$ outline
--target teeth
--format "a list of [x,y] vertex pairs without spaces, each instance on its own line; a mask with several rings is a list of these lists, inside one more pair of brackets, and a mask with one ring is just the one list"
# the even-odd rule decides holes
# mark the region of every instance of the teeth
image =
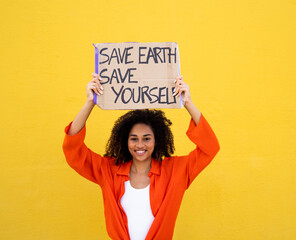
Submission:
[[135,151],[140,154],[146,152],[144,151]]

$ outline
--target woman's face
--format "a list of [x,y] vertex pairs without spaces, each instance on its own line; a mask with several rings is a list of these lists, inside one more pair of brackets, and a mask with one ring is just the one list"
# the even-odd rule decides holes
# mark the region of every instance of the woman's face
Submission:
[[151,161],[155,145],[155,139],[154,134],[150,126],[147,125],[142,123],[138,123],[133,126],[129,134],[128,141],[128,148],[133,158],[133,161]]

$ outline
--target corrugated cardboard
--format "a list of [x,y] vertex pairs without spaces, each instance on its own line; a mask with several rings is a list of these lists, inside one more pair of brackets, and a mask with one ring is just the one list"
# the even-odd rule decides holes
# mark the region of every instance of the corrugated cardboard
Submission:
[[180,75],[179,54],[178,46],[176,42],[153,43],[142,43],[127,42],[123,43],[102,43],[94,44],[96,51],[96,71],[102,78],[102,85],[104,89],[104,94],[99,96],[95,96],[95,103],[102,109],[136,109],[159,108],[181,108],[180,99],[173,96],[174,84],[175,78]]

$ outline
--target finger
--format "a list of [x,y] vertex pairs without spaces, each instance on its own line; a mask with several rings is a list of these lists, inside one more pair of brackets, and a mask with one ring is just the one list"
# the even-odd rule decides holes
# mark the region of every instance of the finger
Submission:
[[179,80],[175,80],[174,82],[176,87],[180,85],[181,82]]
[[100,95],[100,94],[95,86],[91,86],[88,88],[98,95]]
[[173,92],[173,96],[176,96],[179,92],[180,88],[178,87],[176,87]]
[[175,87],[173,91],[174,93],[178,91],[179,90],[179,86],[175,86]]
[[92,73],[92,78],[97,78],[98,76],[98,74],[96,73]]
[[97,87],[97,82],[90,82],[89,85],[89,87]]
[[175,95],[177,95],[179,93],[180,89],[182,86],[180,84],[176,84],[174,91]]
[[102,88],[100,81],[97,79],[95,83],[96,83],[96,87],[99,89],[103,90],[103,86]]
[[183,81],[183,76],[179,75],[181,76],[177,76],[176,78],[177,82],[179,80]]
[[103,86],[102,88],[100,81],[98,79],[94,79],[92,80],[88,83],[92,86],[94,86],[99,90],[97,91],[103,90]]
[[180,87],[184,85],[184,82],[179,81],[175,84]]
[[181,97],[180,96],[183,92],[181,89],[180,90],[177,95],[177,97]]
[[176,86],[181,86],[185,84],[183,80],[176,80],[175,83]]
[[95,83],[91,83],[91,85],[90,85],[92,90],[96,91],[94,92],[100,95],[101,94],[103,94],[102,89],[101,91],[100,86],[97,82]]
[[95,84],[96,86],[98,83],[98,87],[102,90],[103,90],[103,87],[101,87],[101,84],[99,80],[95,78],[96,79],[93,79],[87,84],[90,85],[88,84],[93,85]]
[[96,84],[96,88],[99,93],[102,94],[103,94],[103,92],[101,86],[98,84]]
[[96,84],[97,84],[99,89],[103,90],[103,88],[99,80],[96,80]]
[[99,81],[97,79],[95,83],[92,83],[92,87],[93,85],[96,89],[98,93],[99,92],[101,94],[103,94],[102,90],[103,90],[102,86],[101,86]]
[[95,82],[91,82],[87,85],[90,87],[96,87],[97,83]]
[[174,92],[173,96],[175,96],[179,97],[182,93],[186,91],[186,88],[182,86],[180,87],[176,87]]
[[178,97],[181,95],[181,94],[186,92],[187,91],[189,90],[185,87],[181,87],[179,90],[177,98]]
[[95,80],[104,81],[102,79],[98,74],[94,73],[92,75],[92,79]]
[[97,90],[97,83],[95,82],[91,82],[93,83],[89,83],[88,88],[89,89],[98,91]]

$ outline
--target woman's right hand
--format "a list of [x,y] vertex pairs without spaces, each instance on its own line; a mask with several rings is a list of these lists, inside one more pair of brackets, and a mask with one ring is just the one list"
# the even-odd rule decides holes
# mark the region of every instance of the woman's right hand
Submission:
[[92,73],[92,79],[87,85],[87,100],[89,101],[93,101],[94,97],[94,93],[96,93],[98,95],[102,95],[103,93],[103,87],[101,85],[100,81],[102,81],[98,74],[94,73]]

